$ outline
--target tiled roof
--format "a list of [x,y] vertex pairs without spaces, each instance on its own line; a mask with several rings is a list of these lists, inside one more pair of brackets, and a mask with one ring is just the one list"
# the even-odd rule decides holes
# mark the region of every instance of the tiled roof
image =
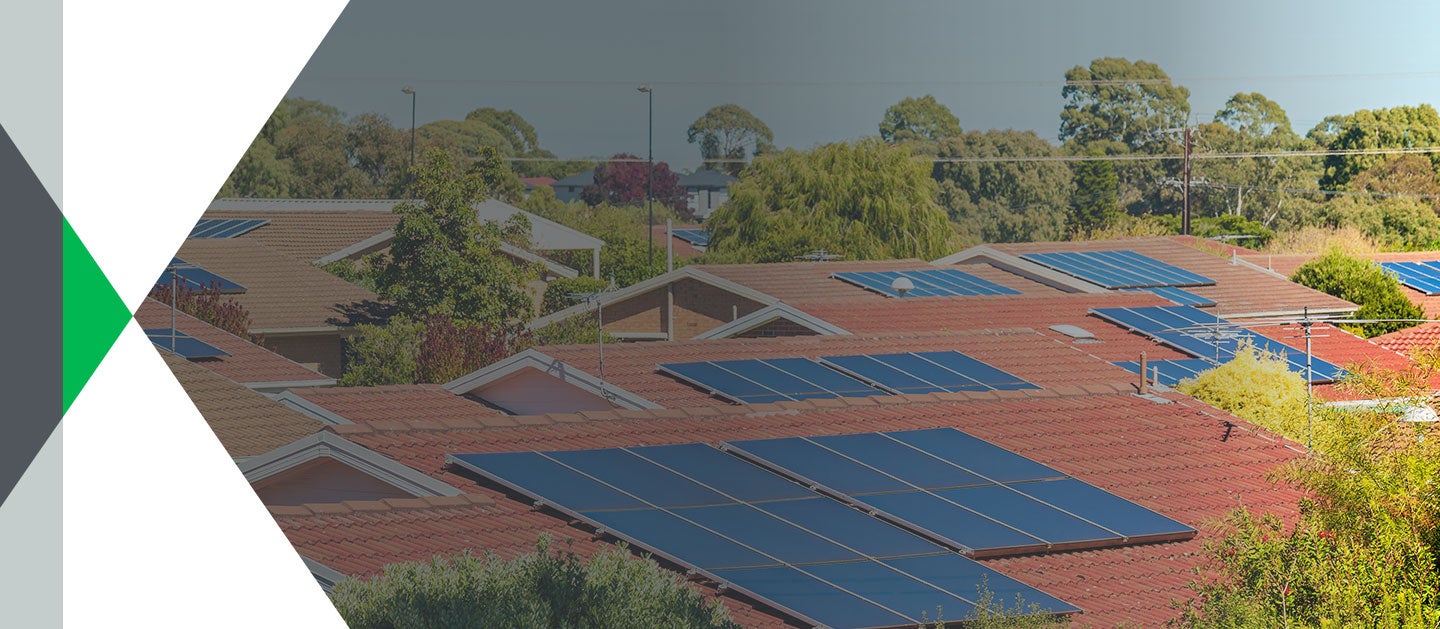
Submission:
[[[1361,338],[1351,333],[1328,324],[1315,324],[1311,329],[1311,351],[1315,357],[1343,367],[1351,365],[1365,365],[1390,370],[1406,370],[1414,363],[1404,355],[1373,341]],[[1298,325],[1260,326],[1249,328],[1253,331],[1292,347],[1302,356],[1305,348],[1305,341],[1303,329]],[[1325,400],[1347,400],[1360,399],[1366,396],[1345,390],[1336,384],[1314,386],[1315,397]],[[1431,386],[1440,385],[1440,375],[1436,376]]]
[[[597,541],[586,531],[506,499],[498,503],[487,495],[467,494],[455,496],[268,507],[273,517],[299,553],[349,576],[377,575],[386,564],[427,560],[435,556],[452,556],[468,550],[477,557],[487,551],[506,559],[534,552],[540,535],[550,534],[552,549],[568,550],[586,558],[608,545]],[[735,620],[748,627],[785,626],[778,618],[766,614],[735,598],[723,600]],[[699,587],[706,595],[715,596],[713,589]]]
[[162,352],[163,358],[231,457],[239,457],[259,455],[321,430],[322,424],[241,385],[168,352]]
[[[1170,405],[1115,393],[1034,398],[992,394],[905,396],[888,405],[875,398],[681,410],[629,411],[517,419],[516,427],[444,427],[433,422],[339,425],[329,429],[393,459],[446,480],[466,492],[486,495],[501,505],[524,505],[499,488],[442,465],[446,453],[581,449],[929,428],[952,426],[1050,466],[1201,530],[1195,540],[1144,546],[988,560],[989,565],[1086,609],[1078,621],[1106,627],[1126,620],[1153,627],[1174,615],[1169,601],[1192,596],[1184,586],[1202,561],[1201,545],[1208,536],[1208,524],[1241,505],[1291,518],[1296,515],[1297,492],[1273,485],[1267,476],[1276,466],[1303,456],[1296,446],[1184,396],[1169,395]],[[554,530],[565,520],[535,512],[524,516],[535,531]]]
[[1426,323],[1375,337],[1371,340],[1384,347],[1402,353],[1409,354],[1415,350],[1433,348],[1440,345],[1440,322]]
[[251,331],[257,333],[287,329],[330,327],[361,322],[385,310],[374,293],[266,246],[255,240],[242,237],[231,239],[188,239],[176,256],[245,286],[248,291],[231,296],[251,313]]
[[449,392],[438,385],[423,384],[419,385],[393,385],[369,387],[338,387],[322,389],[293,389],[292,393],[354,422],[423,420],[446,421],[486,418],[505,426],[514,423],[502,419],[503,413],[479,403]]
[[[1157,344],[1142,335],[1135,334],[1089,314],[1090,309],[1173,305],[1169,301],[1150,293],[1108,292],[1104,293],[973,297],[946,297],[851,301],[796,302],[789,305],[856,334],[911,333],[993,329],[1011,327],[1027,327],[1106,361],[1136,360],[1143,350],[1151,360],[1183,358],[1187,355]],[[1099,343],[1072,343],[1073,339],[1049,328],[1056,325],[1073,325],[1092,333]]]
[[[936,332],[881,336],[851,335],[682,341],[659,343],[627,343],[605,347],[605,382],[667,408],[725,405],[729,403],[654,370],[658,364],[762,358],[806,357],[956,350],[1045,388],[1097,386],[1109,392],[1114,384],[1127,385],[1136,377],[1088,354],[1089,345],[1072,346],[1028,329],[1001,329],[986,331]],[[539,346],[536,350],[594,376],[599,374],[598,350],[594,345]]]
[[265,211],[209,210],[202,218],[227,219],[266,219],[270,223],[246,233],[241,237],[252,239],[294,258],[309,263],[393,228],[400,217],[392,212],[368,210]]
[[1145,237],[1094,241],[1077,241],[1034,243],[1011,243],[990,245],[993,249],[1012,254],[1079,251],[1129,250],[1207,277],[1216,281],[1214,286],[1186,287],[1187,291],[1215,301],[1221,314],[1248,314],[1298,312],[1307,306],[1313,311],[1353,310],[1356,306],[1350,303],[1242,264],[1233,264],[1228,257],[1204,251],[1171,237]]
[[[844,261],[722,265],[697,265],[698,269],[769,295],[785,302],[813,302],[825,300],[882,300],[893,299],[841,280],[831,278],[832,273],[849,272],[926,270],[935,270],[934,266],[922,260],[888,260],[884,261]],[[1058,290],[985,264],[960,266],[963,271],[1027,294],[1061,294]]]
[[[230,355],[214,358],[197,359],[191,362],[237,382],[246,384],[275,382],[333,384],[333,379],[288,359],[267,349],[212,326],[183,312],[176,312],[174,318],[178,330],[226,352]],[[134,316],[144,329],[170,328],[171,322],[171,309],[165,304],[147,297]]]
[[[1319,254],[1302,254],[1274,255],[1257,253],[1243,258],[1262,267],[1268,268],[1288,276],[1292,275],[1303,264],[1319,256]],[[1377,262],[1440,261],[1440,251],[1416,251],[1414,252],[1393,252],[1362,254],[1356,257]],[[1422,307],[1429,318],[1440,316],[1440,295],[1431,296],[1420,291],[1402,285],[1402,290],[1411,302]]]

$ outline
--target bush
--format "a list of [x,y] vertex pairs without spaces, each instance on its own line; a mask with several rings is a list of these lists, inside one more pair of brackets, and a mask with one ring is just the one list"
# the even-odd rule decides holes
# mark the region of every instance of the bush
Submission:
[[[1336,248],[1324,256],[1302,265],[1290,279],[1295,282],[1354,303],[1361,306],[1354,316],[1359,319],[1425,319],[1425,314],[1422,308],[1410,302],[1401,289],[1399,282],[1377,265],[1345,254]],[[1356,325],[1353,331],[1365,337],[1376,336],[1415,325],[1410,322],[1382,322]]]
[[391,319],[387,325],[363,324],[355,326],[355,334],[346,341],[344,372],[337,382],[341,386],[374,386],[392,384],[411,384],[418,381],[419,375],[418,356],[424,336],[424,324],[401,315]]
[[478,558],[466,553],[456,556],[387,566],[383,574],[367,581],[345,580],[336,584],[331,597],[345,622],[354,629],[391,629],[403,627],[479,627],[628,629],[632,627],[727,628],[737,627],[720,601],[713,601],[649,558],[635,559],[622,549],[609,549],[583,561],[570,550],[551,550],[548,537],[540,539],[536,552],[507,561],[490,554]]
[[1240,347],[1232,361],[1202,373],[1193,380],[1184,381],[1177,386],[1178,390],[1197,399],[1263,427],[1301,442],[1306,438],[1306,421],[1307,387],[1303,377],[1289,369],[1287,362],[1282,358],[1245,344]]

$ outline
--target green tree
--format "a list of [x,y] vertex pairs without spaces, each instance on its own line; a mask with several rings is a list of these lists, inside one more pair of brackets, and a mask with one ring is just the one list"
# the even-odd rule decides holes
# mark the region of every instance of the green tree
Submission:
[[1157,65],[1149,62],[1107,57],[1093,60],[1088,67],[1077,66],[1066,72],[1062,97],[1065,101],[1061,114],[1060,141],[1084,146],[1099,141],[1111,141],[1121,143],[1132,151],[1138,151],[1154,145],[1154,132],[1184,125],[1190,113],[1188,88],[1172,84],[1167,74]]
[[443,314],[460,321],[506,328],[529,321],[533,314],[533,304],[521,287],[535,270],[519,267],[498,250],[502,242],[524,238],[530,228],[519,214],[503,225],[480,221],[473,205],[486,198],[510,174],[494,149],[485,146],[472,166],[462,173],[455,167],[447,153],[432,149],[417,173],[415,185],[419,201],[399,204],[393,210],[401,216],[390,249],[368,261],[375,270],[377,292],[409,315]]
[[[1063,239],[1068,206],[1074,187],[1071,168],[1060,162],[940,162],[935,163],[933,174],[939,185],[939,202],[947,211],[963,241],[969,244],[985,242],[1014,242]],[[937,154],[941,159],[1040,156],[1060,155],[1058,149],[1031,131],[992,130],[983,132],[973,131],[941,140]]]
[[850,259],[937,258],[951,252],[954,239],[944,211],[934,201],[936,187],[929,163],[914,158],[908,150],[873,139],[852,143],[834,143],[803,152],[791,149],[757,159],[730,187],[730,200],[708,219],[711,240],[706,261],[741,262],[789,261],[812,250],[822,248]]
[[[1416,106],[1401,106],[1385,109],[1357,111],[1340,119],[1336,124],[1338,131],[1327,147],[1333,150],[1362,150],[1366,149],[1426,147],[1440,145],[1440,115],[1432,105],[1423,104]],[[1324,160],[1324,173],[1319,182],[1322,188],[1348,190],[1351,179],[1363,172],[1396,157],[1371,154],[1327,155]],[[1440,153],[1430,155],[1431,170],[1440,170]]]
[[512,627],[516,628],[583,627],[597,629],[628,629],[632,627],[737,628],[724,607],[649,558],[635,559],[622,549],[608,549],[584,560],[568,550],[551,549],[548,537],[538,542],[536,552],[506,561],[490,553],[478,558],[468,553],[421,562],[387,565],[383,574],[365,581],[348,579],[336,584],[331,596],[346,625],[356,629],[392,629],[398,627]]
[[1382,162],[1360,173],[1351,180],[1348,186],[1351,190],[1379,195],[1394,195],[1398,198],[1412,197],[1418,200],[1424,199],[1430,206],[1440,213],[1440,176],[1432,166],[1428,159],[1420,155],[1402,155]]
[[361,181],[355,196],[373,198],[399,198],[404,196],[409,182],[408,169],[410,156],[408,134],[393,127],[387,117],[377,114],[363,114],[350,119],[345,142],[351,163],[360,176]]
[[1248,137],[1264,141],[1277,147],[1291,146],[1299,141],[1290,124],[1287,114],[1281,106],[1259,93],[1238,93],[1231,97],[1213,119]]
[[[1073,232],[1083,232],[1102,229],[1114,223],[1121,214],[1117,206],[1117,200],[1119,192],[1119,180],[1112,162],[1101,160],[1076,161],[1073,166],[1075,190],[1066,226]],[[1090,156],[1099,157],[1101,153],[1095,152]]]
[[391,318],[386,325],[362,324],[355,326],[354,334],[347,339],[345,347],[345,361],[342,375],[338,380],[339,386],[376,386],[394,384],[413,384],[419,381],[418,356],[424,336],[424,324],[402,315]]
[[1405,198],[1383,198],[1375,199],[1362,196],[1339,196],[1323,204],[1317,213],[1322,225],[1339,228],[1354,227],[1385,249],[1398,250],[1427,250],[1440,246],[1440,219],[1432,206],[1423,201]]
[[[1359,319],[1425,319],[1424,310],[1410,302],[1402,291],[1397,280],[1377,265],[1345,254],[1336,248],[1325,255],[1309,262],[1297,269],[1290,279],[1295,282],[1354,303],[1361,306],[1354,316]],[[1415,325],[1404,322],[1383,322],[1357,325],[1356,332],[1367,337],[1376,336]]]
[[961,134],[962,130],[958,119],[946,106],[940,103],[931,94],[918,98],[908,97],[887,109],[879,126],[880,137],[888,142],[917,141],[915,140],[936,141]]
[[749,111],[735,104],[725,104],[711,108],[689,126],[686,137],[691,144],[699,142],[703,161],[702,168],[722,171],[736,176],[744,168],[746,155],[757,156],[773,149],[773,133],[765,123]]

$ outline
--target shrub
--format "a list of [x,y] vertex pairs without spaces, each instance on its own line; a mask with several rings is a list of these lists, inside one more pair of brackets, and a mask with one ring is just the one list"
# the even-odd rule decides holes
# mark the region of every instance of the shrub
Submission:
[[[1359,305],[1359,309],[1354,315],[1359,319],[1425,319],[1424,309],[1410,302],[1401,289],[1399,282],[1377,265],[1345,254],[1338,249],[1331,249],[1327,254],[1303,265],[1292,275],[1291,280],[1298,283]],[[1355,325],[1354,332],[1367,337],[1376,336],[1415,325],[1409,322],[1381,322]]]

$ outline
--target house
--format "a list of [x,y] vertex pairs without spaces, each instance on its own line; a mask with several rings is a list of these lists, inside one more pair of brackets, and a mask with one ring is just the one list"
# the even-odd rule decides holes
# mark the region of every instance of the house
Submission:
[[[248,221],[259,224],[245,231],[228,236],[254,239],[306,262],[322,265],[341,260],[354,260],[387,247],[399,218],[392,210],[405,200],[239,199],[217,199],[208,208],[201,221]],[[527,249],[508,243],[501,244],[501,252],[518,262],[542,265],[549,279],[578,276],[577,271],[540,255],[534,251],[571,250],[586,250],[591,252],[592,261],[597,260],[603,241],[496,200],[491,199],[476,204],[477,215],[482,220],[502,222],[515,215],[523,216],[530,224],[531,249]]]
[[729,197],[729,185],[735,181],[735,177],[723,172],[707,169],[701,169],[689,174],[684,174],[679,177],[679,185],[685,188],[688,196],[687,207],[693,215],[701,219],[709,217],[715,209],[727,202]]
[[172,327],[179,333],[219,350],[203,357],[190,358],[189,362],[260,393],[275,393],[294,388],[329,387],[336,384],[336,380],[309,367],[302,365],[258,344],[215,327],[183,312],[172,310],[168,304],[147,297],[133,316],[163,353],[167,353],[166,340]]
[[[1125,622],[1159,626],[1176,613],[1170,601],[1194,596],[1186,586],[1204,559],[1202,546],[1213,534],[1207,524],[1241,504],[1294,521],[1300,494],[1267,479],[1271,469],[1304,456],[1290,444],[1238,419],[1173,393],[1152,400],[1124,393],[1073,391],[1013,395],[981,394],[912,396],[889,404],[865,397],[681,410],[619,411],[517,418],[516,426],[442,426],[427,421],[359,423],[329,428],[326,432],[445,483],[458,493],[453,497],[402,498],[271,507],[277,522],[320,579],[376,574],[387,563],[483,548],[510,557],[533,550],[535,539],[545,533],[587,555],[618,540],[611,532],[530,499],[452,462],[455,454],[569,450],[694,443],[714,444],[748,439],[865,433],[951,427],[1059,471],[1200,531],[1192,539],[1084,550],[977,558],[981,566],[1080,608],[1076,621],[1103,627]],[[798,621],[783,610],[714,581],[715,574],[695,575],[704,591],[718,594],[746,626],[781,626]],[[650,550],[632,543],[634,553]]]
[[263,345],[289,359],[331,377],[341,374],[342,340],[353,332],[355,324],[385,320],[392,310],[375,293],[284,254],[254,239],[244,237],[224,239],[187,239],[177,254],[180,260],[231,283],[236,289],[223,291],[247,310],[251,318],[250,333],[263,337]]
[[582,192],[585,188],[594,184],[594,169],[589,169],[566,177],[554,182],[551,186],[557,199],[564,202],[580,201]]
[[239,461],[265,453],[321,431],[325,424],[318,422],[242,385],[169,352],[162,352],[165,361],[230,456]]

